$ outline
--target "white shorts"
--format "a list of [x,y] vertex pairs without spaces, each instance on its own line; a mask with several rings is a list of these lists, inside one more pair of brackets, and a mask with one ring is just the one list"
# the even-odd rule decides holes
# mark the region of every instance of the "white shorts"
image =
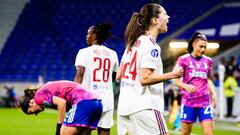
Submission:
[[108,110],[110,111],[102,112],[102,114],[98,124],[98,127],[106,129],[110,129],[114,124],[113,119],[113,110]]
[[158,111],[154,110],[143,110],[127,116],[118,116],[118,135],[152,135],[167,134],[168,130],[167,129],[166,123],[164,119],[162,114]]

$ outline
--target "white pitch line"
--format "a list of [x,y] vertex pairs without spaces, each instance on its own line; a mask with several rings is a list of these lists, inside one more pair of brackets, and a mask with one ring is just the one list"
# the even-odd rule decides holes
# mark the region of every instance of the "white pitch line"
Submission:
[[[180,132],[169,130],[170,133],[173,133],[179,135],[182,133],[179,131]],[[198,135],[200,134],[196,134],[192,133],[189,135]]]

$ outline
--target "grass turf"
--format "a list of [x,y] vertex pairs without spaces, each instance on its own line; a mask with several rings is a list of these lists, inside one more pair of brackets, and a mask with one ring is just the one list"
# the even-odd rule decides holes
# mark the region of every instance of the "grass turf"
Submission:
[[[55,133],[55,129],[57,118],[57,113],[55,110],[47,109],[43,112],[38,114],[38,116],[32,115],[29,116],[24,114],[21,110],[14,108],[0,108],[0,135],[50,135],[54,135]],[[217,120],[216,125],[215,135],[240,135],[240,127],[238,128],[237,127],[235,123],[223,122],[218,121]],[[192,135],[203,135],[202,130],[199,124],[195,124],[192,131]],[[117,131],[116,124],[115,124],[113,128],[111,130],[111,135],[117,135]],[[170,135],[176,135],[181,134],[178,132],[174,132],[170,131]],[[168,123],[168,129],[172,129],[173,125]],[[92,135],[97,135],[96,131],[93,131]],[[116,123],[116,114],[114,117]],[[233,129],[239,129],[239,130],[235,130]]]

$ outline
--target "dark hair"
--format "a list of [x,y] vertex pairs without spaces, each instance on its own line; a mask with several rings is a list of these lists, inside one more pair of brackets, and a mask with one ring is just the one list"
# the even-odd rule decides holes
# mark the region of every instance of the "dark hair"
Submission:
[[40,112],[30,113],[28,111],[29,106],[29,102],[33,97],[34,99],[35,92],[36,94],[37,89],[25,89],[24,91],[24,95],[21,97],[20,102],[20,106],[22,110],[25,114],[36,114]]
[[207,41],[207,38],[205,34],[204,36],[204,34],[199,32],[195,32],[190,39],[188,43],[188,48],[187,49],[188,53],[192,53],[193,49],[193,42],[197,39],[199,39]]
[[145,31],[148,30],[151,22],[151,19],[154,17],[158,17],[158,14],[159,16],[161,6],[158,4],[154,3],[150,3],[145,5],[141,8],[140,13],[133,13],[133,14],[126,28],[125,33],[125,40],[126,46],[130,47],[131,48],[134,44],[137,39],[140,35],[144,34]]
[[91,29],[94,31],[92,32],[96,34],[96,39],[98,44],[101,44],[108,39],[108,37],[112,36],[111,35],[111,32],[110,31],[112,27],[112,23],[108,22],[104,22],[104,23],[97,25],[93,25]]

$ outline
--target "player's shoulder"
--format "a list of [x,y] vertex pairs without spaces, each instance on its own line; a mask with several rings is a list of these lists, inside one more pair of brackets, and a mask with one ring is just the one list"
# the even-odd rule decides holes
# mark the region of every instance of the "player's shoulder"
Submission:
[[149,36],[140,36],[139,40],[140,44],[139,42],[139,47],[142,48],[143,51],[146,52],[144,51],[155,50],[156,49],[160,51],[160,47],[154,39],[153,39]]
[[103,49],[104,47],[104,49],[109,51],[112,52],[116,52],[116,51],[106,46],[102,46]]
[[116,54],[117,56],[117,52],[114,50],[105,46],[102,46],[104,49],[105,50],[109,52],[111,53],[109,54],[115,55]]
[[179,63],[183,63],[181,64],[185,63],[189,63],[188,62],[190,59],[191,55],[188,53],[189,54],[184,54],[180,56],[179,55],[177,62]]
[[155,46],[156,44],[158,46],[157,42],[149,36],[148,36],[143,35],[139,37],[139,40],[143,43]]
[[212,61],[212,58],[205,55],[201,56],[205,59],[210,60],[208,61]]
[[87,47],[79,49],[78,53],[79,52],[85,52],[89,50],[90,48],[91,50],[90,46]]

